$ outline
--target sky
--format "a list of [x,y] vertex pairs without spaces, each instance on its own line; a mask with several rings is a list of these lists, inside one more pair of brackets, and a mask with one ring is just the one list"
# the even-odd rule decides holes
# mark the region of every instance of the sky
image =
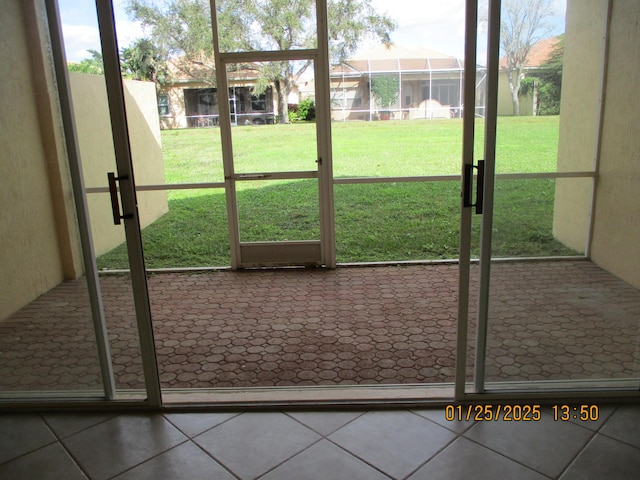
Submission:
[[[404,47],[423,46],[450,55],[462,58],[464,51],[464,0],[370,0],[375,9],[381,13],[386,13],[397,21],[398,27],[392,35],[392,42]],[[89,57],[88,49],[100,50],[100,46],[95,9],[95,0],[58,0],[68,61],[76,62]],[[124,10],[125,0],[113,0],[116,19],[119,47],[126,47],[143,33],[139,24],[129,19]],[[555,35],[564,32],[564,19],[566,7],[566,0],[553,0],[555,15],[552,20]],[[479,59],[484,54],[480,40]],[[365,48],[372,45],[362,45]]]
[[[91,56],[87,51],[91,49],[100,51],[100,44],[95,4],[95,0],[58,0],[67,60],[75,63]],[[128,19],[124,10],[125,0],[113,0],[118,36],[118,43],[120,47],[126,47],[143,33],[139,24]]]

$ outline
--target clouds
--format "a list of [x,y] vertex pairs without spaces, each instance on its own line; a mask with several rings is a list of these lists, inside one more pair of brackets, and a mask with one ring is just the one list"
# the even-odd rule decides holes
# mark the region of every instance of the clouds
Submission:
[[[67,60],[71,62],[78,62],[91,56],[87,51],[91,49],[99,51],[101,50],[95,3],[95,0],[58,0]],[[124,0],[114,0],[114,8],[116,20],[116,26],[119,48],[125,47],[143,35],[139,22],[131,22],[124,11]]]
[[97,27],[86,25],[72,25],[63,23],[62,26],[67,60],[71,62],[76,62],[91,56],[88,52],[89,49],[99,50],[100,41],[99,40],[99,33]]
[[[398,27],[392,35],[392,41],[397,45],[410,47],[415,46],[427,47],[446,54],[462,58],[464,52],[465,0],[370,0],[372,5],[378,12],[385,13],[397,21]],[[67,57],[69,61],[78,61],[89,56],[87,49],[101,50],[95,10],[95,0],[59,0]],[[144,34],[138,23],[130,21],[124,11],[125,0],[114,0],[119,46],[124,48]],[[552,0],[556,16],[553,21],[556,35],[564,30],[564,18],[566,10],[566,0]],[[373,45],[369,43],[362,48],[369,48]]]
[[397,45],[410,47],[415,46],[427,47],[449,55],[462,56],[464,49],[465,7],[465,0],[450,0],[446,1],[438,0],[371,0],[371,3],[378,12],[385,13],[398,22],[398,28],[392,33],[392,41]]
[[[387,14],[398,22],[398,29],[392,33],[391,39],[394,43],[401,46],[418,46],[430,48],[440,52],[462,58],[464,54],[465,16],[465,0],[370,0],[372,5],[378,12]],[[554,35],[564,32],[564,22],[567,0],[552,0],[553,9],[555,15],[551,22],[554,27]],[[485,55],[486,45],[486,39],[482,34],[479,38],[479,59]],[[372,44],[367,44],[363,49],[370,48]]]

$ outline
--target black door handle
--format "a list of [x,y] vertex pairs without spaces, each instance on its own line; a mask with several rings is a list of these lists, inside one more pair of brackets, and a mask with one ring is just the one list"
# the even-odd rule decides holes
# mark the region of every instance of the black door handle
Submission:
[[[464,169],[463,202],[464,207],[475,207],[475,214],[483,214],[484,172],[485,160],[479,160],[477,166],[470,164],[465,164]],[[473,195],[473,170],[477,169],[476,184],[476,199],[475,203],[470,202]]]
[[130,214],[121,215],[120,211],[116,181],[129,179],[127,176],[117,177],[115,176],[114,172],[108,172],[108,182],[111,202],[114,225],[121,225],[121,219],[131,218],[134,216]]
[[485,164],[485,160],[478,160],[477,173],[476,196],[476,201],[475,205],[476,209],[476,214],[483,214],[484,186],[484,180]]

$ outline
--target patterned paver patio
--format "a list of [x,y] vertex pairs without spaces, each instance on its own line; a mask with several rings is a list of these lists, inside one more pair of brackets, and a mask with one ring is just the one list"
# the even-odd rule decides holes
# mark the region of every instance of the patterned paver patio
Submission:
[[[162,387],[169,388],[202,388],[267,386],[404,384],[452,382],[454,378],[458,275],[458,265],[427,265],[322,269],[289,269],[261,271],[151,274],[148,281]],[[492,269],[487,368],[488,379],[497,381],[640,378],[640,292],[588,261],[494,263]],[[100,375],[85,285],[82,280],[62,283],[0,324],[0,391],[94,389],[100,387]],[[102,276],[101,282],[115,376],[119,389],[143,388],[142,373],[131,291],[127,275]],[[472,269],[472,292],[476,291],[476,268]],[[470,327],[470,352],[475,329]],[[472,304],[471,318],[475,318],[475,308]]]

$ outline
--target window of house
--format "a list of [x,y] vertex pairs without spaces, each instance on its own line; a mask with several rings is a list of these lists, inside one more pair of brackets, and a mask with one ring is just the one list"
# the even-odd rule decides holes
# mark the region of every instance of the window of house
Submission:
[[422,100],[425,100],[431,98],[431,93],[429,85],[422,85],[421,88],[421,94]]
[[170,104],[169,95],[165,94],[161,94],[159,95],[158,96],[158,112],[160,116],[166,116],[170,115]]
[[265,94],[262,94],[258,96],[254,95],[251,96],[251,105],[252,111],[267,111],[266,96]]
[[332,90],[331,101],[331,108],[334,109],[340,109],[344,107],[344,94],[343,90],[338,88],[339,89]]

